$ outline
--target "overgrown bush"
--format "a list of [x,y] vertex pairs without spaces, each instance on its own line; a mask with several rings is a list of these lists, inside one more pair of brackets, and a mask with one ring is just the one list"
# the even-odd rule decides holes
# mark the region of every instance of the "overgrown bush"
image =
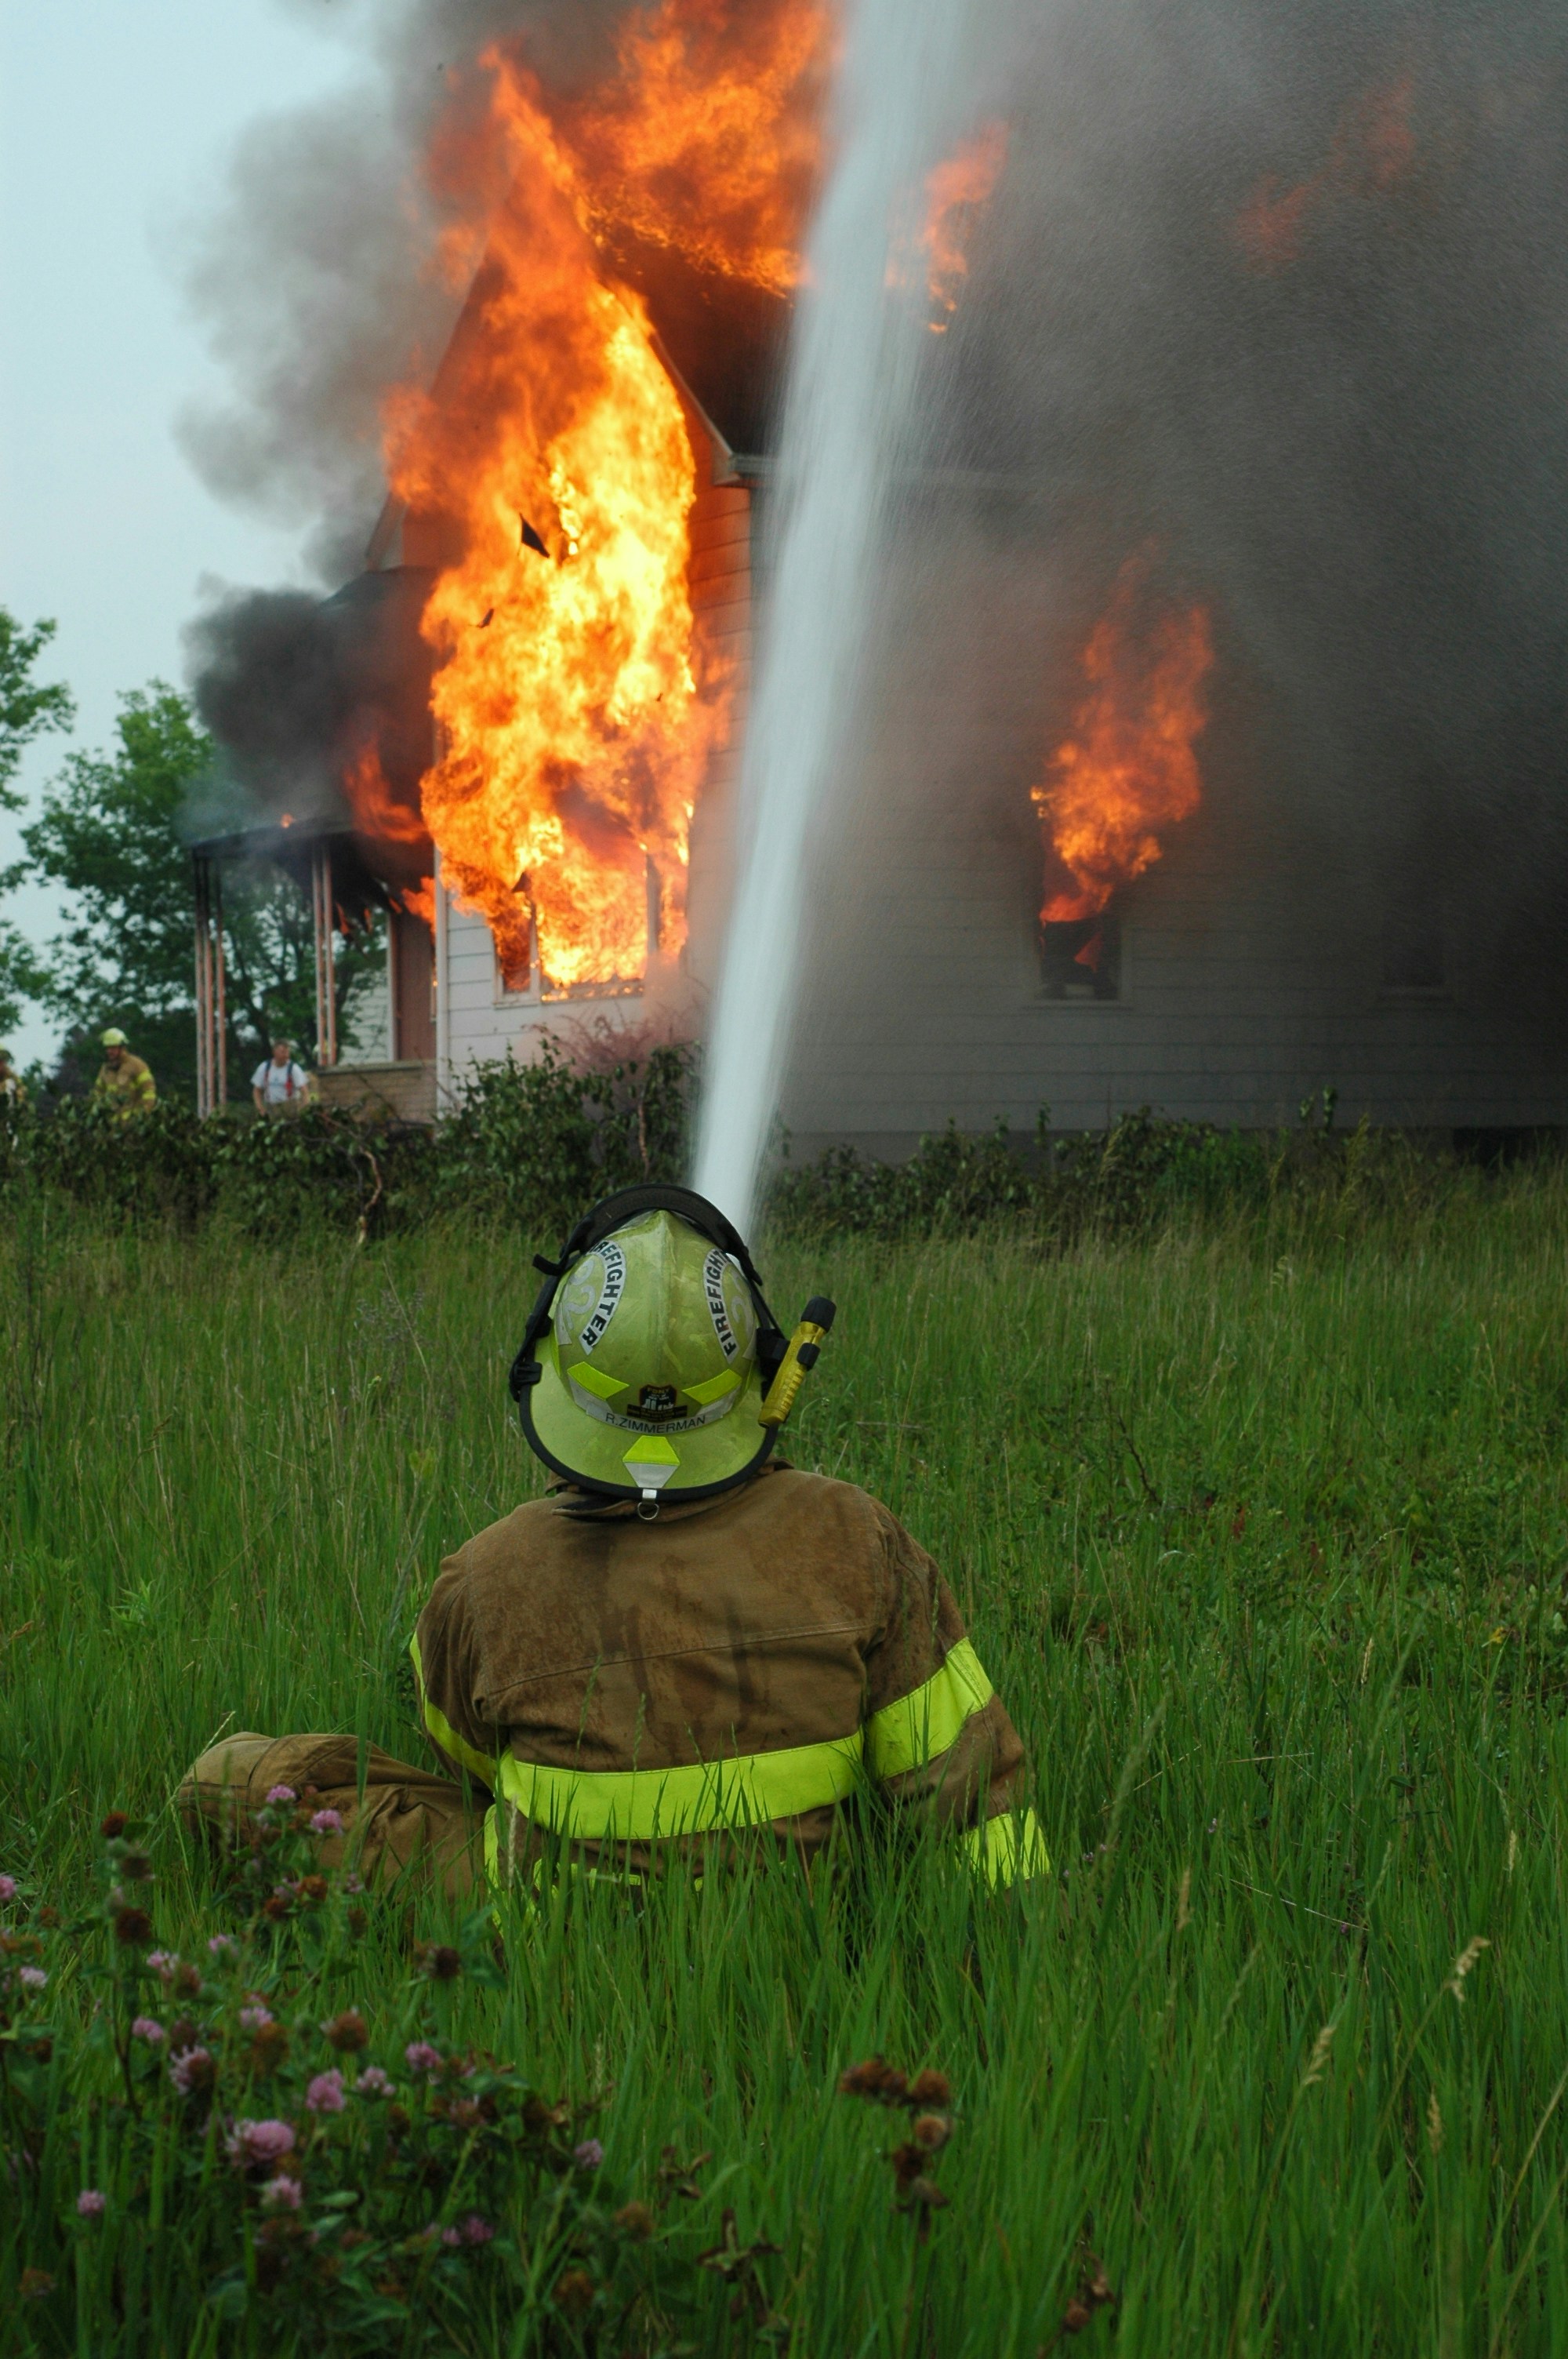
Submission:
[[0,1115],[0,1199],[30,1186],[130,1221],[170,1222],[187,1227],[217,1214],[251,1235],[272,1238],[319,1224],[367,1237],[389,1226],[413,1226],[440,1212],[507,1222],[540,1234],[560,1226],[596,1196],[638,1180],[680,1178],[685,1167],[693,1052],[676,1045],[595,1069],[579,1070],[546,1040],[537,1062],[479,1065],[460,1088],[450,1113],[434,1131],[384,1115],[353,1114],[317,1103],[282,1120],[257,1120],[238,1109],[205,1122],[173,1103],[130,1119],[93,1101],[65,1100],[42,1118],[25,1111]]
[[[556,1234],[593,1199],[636,1181],[681,1180],[687,1172],[697,1057],[687,1045],[576,1060],[547,1038],[535,1062],[506,1060],[474,1067],[435,1129],[312,1104],[286,1121],[262,1122],[236,1111],[205,1123],[173,1104],[129,1121],[95,1103],[67,1101],[45,1118],[13,1114],[0,1122],[0,1198],[31,1185],[128,1221],[192,1224],[217,1215],[250,1235],[274,1239],[317,1225],[366,1237],[443,1216],[505,1224],[533,1238]],[[1025,1226],[1057,1248],[1084,1234],[1134,1235],[1176,1215],[1202,1218],[1287,1212],[1292,1222],[1344,1234],[1389,1212],[1418,1214],[1476,1175],[1392,1132],[1334,1131],[1332,1093],[1305,1106],[1296,1132],[1247,1133],[1165,1118],[1146,1106],[1123,1114],[1105,1131],[1052,1139],[1045,1108],[1025,1148],[1002,1125],[979,1136],[949,1125],[901,1163],[882,1163],[839,1146],[805,1168],[784,1163],[767,1200],[771,1219],[795,1233],[881,1237],[966,1234],[992,1222]]]
[[599,1195],[645,1180],[678,1180],[685,1173],[695,1053],[685,1045],[663,1046],[599,1069],[576,1066],[546,1038],[535,1062],[521,1065],[512,1058],[477,1067],[438,1131],[430,1201],[433,1209],[479,1212],[540,1234],[564,1226]]
[[1331,1130],[1332,1104],[1306,1109],[1298,1132],[1247,1133],[1162,1117],[1146,1106],[1121,1115],[1105,1130],[1051,1139],[1048,1109],[1041,1110],[1032,1147],[1022,1152],[1003,1125],[979,1136],[948,1128],[925,1139],[903,1164],[881,1164],[845,1146],[827,1150],[813,1166],[782,1170],[769,1201],[773,1217],[788,1230],[817,1235],[860,1234],[885,1238],[965,1234],[997,1220],[1025,1226],[1049,1245],[1062,1247],[1087,1234],[1131,1236],[1176,1216],[1226,1218],[1280,1212],[1294,1224],[1342,1234],[1391,1211],[1417,1215],[1475,1178],[1453,1158],[1424,1150],[1398,1132]]

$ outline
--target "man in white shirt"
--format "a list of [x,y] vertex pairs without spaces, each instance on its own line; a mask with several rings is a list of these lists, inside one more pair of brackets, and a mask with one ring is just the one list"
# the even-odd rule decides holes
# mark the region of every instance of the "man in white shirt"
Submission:
[[253,1098],[257,1112],[271,1116],[297,1111],[305,1100],[310,1088],[309,1075],[292,1059],[291,1043],[285,1038],[273,1042],[270,1059],[257,1067],[253,1076]]

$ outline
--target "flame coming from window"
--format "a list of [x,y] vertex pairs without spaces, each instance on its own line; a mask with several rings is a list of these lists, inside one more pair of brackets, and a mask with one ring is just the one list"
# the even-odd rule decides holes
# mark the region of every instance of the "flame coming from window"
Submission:
[[1167,609],[1139,630],[1149,558],[1142,551],[1123,567],[1108,609],[1087,642],[1081,663],[1087,691],[1074,714],[1071,733],[1050,757],[1044,778],[1031,792],[1052,853],[1074,880],[1071,887],[1049,895],[1040,915],[1044,923],[1086,919],[1104,909],[1115,891],[1162,857],[1162,832],[1195,812],[1201,800],[1201,775],[1194,746],[1208,718],[1202,690],[1214,658],[1208,613],[1200,605]]
[[365,741],[344,774],[343,786],[356,826],[364,835],[382,842],[421,845],[426,840],[427,832],[419,813],[394,796],[384,772],[374,738]]
[[612,73],[589,94],[553,103],[514,46],[486,52],[482,104],[467,86],[458,92],[431,158],[431,178],[459,214],[445,257],[454,274],[477,270],[461,320],[432,387],[399,389],[385,410],[389,483],[413,516],[441,520],[445,556],[421,625],[438,658],[433,696],[440,754],[422,783],[422,808],[449,885],[488,919],[505,971],[525,968],[534,922],[545,973],[558,987],[631,983],[683,945],[689,821],[708,757],[729,730],[729,683],[697,647],[686,572],[697,470],[685,414],[640,297],[614,281],[600,242],[615,227],[681,251],[697,266],[765,288],[788,285],[816,154],[816,106],[828,19],[807,0],[660,0],[622,20]]

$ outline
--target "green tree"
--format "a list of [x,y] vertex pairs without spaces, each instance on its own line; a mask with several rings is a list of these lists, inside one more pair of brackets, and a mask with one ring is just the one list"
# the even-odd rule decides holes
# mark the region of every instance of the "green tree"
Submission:
[[[105,1023],[121,1024],[167,1090],[194,1094],[193,874],[181,821],[193,783],[213,766],[217,750],[182,695],[158,680],[123,697],[113,753],[70,755],[24,836],[33,872],[72,897],[67,927],[50,944],[34,992],[81,1043]],[[315,1036],[314,958],[310,912],[288,878],[257,868],[226,879],[224,929],[231,1075],[238,1077],[280,1032],[307,1045]],[[334,971],[342,1038],[351,1038],[351,1004],[383,962],[373,940],[341,945]]]
[[[74,719],[74,704],[64,683],[41,684],[34,679],[34,668],[57,629],[53,621],[39,621],[29,631],[23,628],[6,608],[0,606],[0,811],[14,812],[23,806],[14,783],[25,746],[43,734],[69,729]],[[0,920],[0,1025],[8,1026],[16,1020],[22,997],[30,995],[38,979],[37,967],[27,946],[15,928]],[[0,873],[0,893],[15,888],[26,871],[19,864]]]

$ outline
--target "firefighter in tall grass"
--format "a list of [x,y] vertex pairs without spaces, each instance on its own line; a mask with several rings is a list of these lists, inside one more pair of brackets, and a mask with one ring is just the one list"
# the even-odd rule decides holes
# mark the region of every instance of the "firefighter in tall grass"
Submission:
[[609,1197],[579,1223],[546,1276],[511,1377],[525,1436],[556,1479],[553,1488],[474,1537],[444,1564],[411,1644],[419,1712],[441,1767],[419,1770],[344,1736],[232,1736],[197,1762],[181,1791],[189,1821],[239,1825],[279,1787],[341,1813],[344,1843],[372,1882],[433,1866],[455,1895],[481,1878],[529,1887],[562,1860],[637,1879],[678,1858],[697,1867],[741,1843],[816,1855],[851,1810],[886,1808],[942,1831],[988,1881],[1005,1884],[1045,1867],[1037,1825],[1019,1798],[1023,1749],[935,1564],[885,1506],[852,1484],[790,1468],[773,1457],[779,1428],[834,1311],[815,1301],[790,1339],[773,1316],[745,1244],[717,1209],[685,1189],[647,1185]]
[[130,1052],[125,1033],[118,1027],[109,1027],[100,1036],[105,1057],[93,1082],[92,1102],[110,1106],[124,1119],[150,1110],[156,1103],[157,1092],[154,1076],[145,1060]]

